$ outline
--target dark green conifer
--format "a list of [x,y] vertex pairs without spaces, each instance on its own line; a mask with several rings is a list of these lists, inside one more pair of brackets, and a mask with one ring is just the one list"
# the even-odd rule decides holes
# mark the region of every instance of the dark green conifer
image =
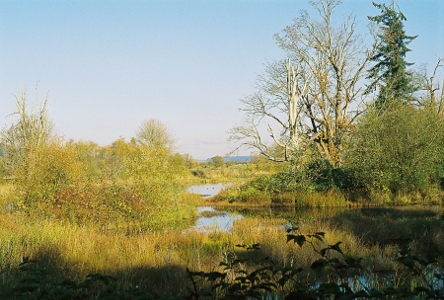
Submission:
[[369,71],[367,78],[371,80],[371,84],[367,86],[367,94],[378,90],[378,95],[375,104],[380,111],[385,111],[387,108],[400,103],[409,103],[412,99],[412,93],[416,90],[412,83],[412,74],[407,71],[407,67],[413,64],[405,61],[405,54],[411,50],[406,46],[417,36],[407,36],[403,28],[403,21],[407,20],[405,16],[399,11],[395,11],[395,1],[390,7],[383,4],[372,4],[381,10],[381,14],[373,17],[368,17],[370,21],[374,22],[380,26],[381,32],[380,36],[381,40],[381,44],[376,55],[372,57],[372,61],[376,63]]

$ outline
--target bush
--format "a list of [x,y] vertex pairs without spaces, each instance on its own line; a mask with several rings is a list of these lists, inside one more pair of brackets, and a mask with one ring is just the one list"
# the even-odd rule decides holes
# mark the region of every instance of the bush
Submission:
[[58,140],[51,141],[51,143],[33,147],[26,152],[24,163],[18,166],[14,174],[18,189],[22,191],[25,195],[25,200],[27,204],[44,199],[51,198],[51,194],[56,190],[62,187],[80,183],[84,181],[85,177],[83,165],[79,162],[77,153],[73,147]]
[[347,190],[353,187],[353,179],[349,169],[342,167],[334,168],[328,161],[324,160],[315,160],[309,164],[307,168],[304,172],[304,178],[308,179],[312,189],[317,191],[340,190]]
[[126,163],[125,171],[122,175],[123,178],[131,180],[136,188],[137,193],[141,194],[144,198],[149,199],[152,204],[164,202],[168,200],[177,199],[178,185],[176,178],[174,166],[171,166],[167,150],[166,148],[150,148],[146,146],[140,146],[138,147],[134,147],[127,155],[125,159]]
[[223,167],[225,164],[223,157],[219,156],[215,156],[211,158],[211,165],[212,163],[214,167],[217,168]]
[[400,191],[427,190],[440,184],[443,161],[443,153],[444,130],[442,117],[432,110],[424,109],[417,109],[411,106],[400,106],[381,115],[374,109],[369,110],[360,121],[357,132],[351,140],[351,150],[346,158],[346,163],[352,171],[356,186],[366,188],[367,190],[374,189],[389,191],[393,193]]
[[152,229],[179,224],[184,218],[193,216],[192,203],[180,203],[178,195],[180,188],[177,178],[178,174],[177,165],[171,163],[173,158],[166,148],[150,148],[146,146],[140,146],[119,140],[110,147],[105,147],[99,151],[94,145],[75,143],[56,140],[50,143],[31,148],[27,153],[24,162],[15,172],[17,191],[15,201],[18,206],[33,215],[66,220],[78,224],[90,223],[100,227],[107,226],[116,228],[127,222],[128,230],[147,229]]

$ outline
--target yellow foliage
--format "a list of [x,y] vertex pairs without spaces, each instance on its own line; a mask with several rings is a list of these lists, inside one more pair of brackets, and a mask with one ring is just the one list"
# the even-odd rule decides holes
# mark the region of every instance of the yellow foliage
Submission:
[[68,185],[84,180],[83,165],[79,162],[77,153],[74,147],[59,140],[56,140],[46,145],[33,146],[27,153],[23,164],[18,167],[15,175],[17,184],[26,191],[33,191],[39,193],[43,193],[49,189],[53,189],[58,186],[63,185]]

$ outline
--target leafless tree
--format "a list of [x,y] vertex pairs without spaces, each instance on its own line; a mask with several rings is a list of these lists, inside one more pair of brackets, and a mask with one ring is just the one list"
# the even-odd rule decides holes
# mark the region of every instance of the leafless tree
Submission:
[[24,162],[25,156],[29,154],[32,149],[46,143],[52,136],[53,126],[48,117],[48,110],[47,106],[48,100],[48,94],[42,103],[39,103],[38,86],[36,86],[36,97],[37,107],[29,107],[26,88],[14,95],[15,99],[16,111],[9,116],[17,116],[17,121],[13,123],[10,127],[3,128],[0,134],[0,138],[1,146],[5,156],[4,160],[10,174],[15,168]]
[[[240,109],[248,114],[249,124],[235,127],[231,130],[231,140],[244,139],[243,145],[257,148],[270,159],[277,161],[288,161],[305,154],[314,145],[321,157],[327,160],[334,166],[341,166],[346,149],[345,140],[352,130],[354,122],[365,107],[366,97],[362,80],[365,76],[370,59],[375,54],[379,42],[375,30],[369,28],[374,41],[368,48],[360,35],[355,32],[358,23],[353,15],[346,16],[340,27],[336,29],[332,24],[333,11],[341,2],[334,0],[325,0],[311,3],[319,14],[320,20],[312,19],[306,11],[302,12],[293,25],[286,28],[281,35],[275,35],[275,39],[280,47],[286,50],[290,59],[284,64],[280,62],[270,65],[264,76],[259,77],[258,92],[251,96],[241,100],[245,107]],[[265,118],[275,121],[282,129],[279,136],[269,129],[274,141],[285,149],[283,157],[275,157],[267,153],[268,148],[262,142],[257,124]],[[285,122],[273,112],[287,116]],[[290,61],[297,62],[295,66]]]
[[160,121],[153,119],[148,120],[143,122],[143,123],[136,132],[136,140],[140,145],[147,146],[151,148],[158,147],[163,147],[171,151],[173,151],[175,147],[176,143],[175,139],[172,136],[167,126]]
[[419,86],[419,90],[423,92],[422,94],[417,97],[417,102],[419,106],[426,107],[432,107],[436,109],[439,114],[444,114],[444,78],[441,82],[436,76],[438,76],[438,69],[444,65],[444,58],[437,57],[439,58],[433,70],[433,75],[429,76],[426,68],[424,68],[419,72],[417,74],[417,83]]
[[[242,100],[244,107],[240,110],[245,112],[248,119],[247,124],[237,126],[231,129],[231,140],[243,140],[243,143],[238,147],[247,146],[258,149],[265,156],[271,160],[279,162],[290,161],[293,155],[301,145],[302,140],[300,134],[301,115],[303,108],[301,104],[303,94],[307,91],[308,81],[303,78],[303,74],[299,72],[301,68],[302,62],[299,62],[295,67],[289,59],[286,61],[279,61],[269,65],[264,76],[260,76],[256,85],[258,92]],[[272,126],[268,124],[268,131],[276,144],[283,149],[283,153],[278,153],[275,147],[271,147],[262,141],[261,135],[257,127],[257,123],[261,121],[263,117],[273,120],[282,128],[281,132],[276,133]]]

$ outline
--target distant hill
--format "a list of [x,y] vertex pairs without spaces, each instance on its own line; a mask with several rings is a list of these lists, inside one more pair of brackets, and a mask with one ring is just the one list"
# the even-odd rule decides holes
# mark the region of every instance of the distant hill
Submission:
[[[225,162],[229,161],[242,162],[249,162],[251,160],[251,156],[229,156],[227,157],[223,157]],[[211,158],[209,158],[205,161],[211,161]]]

